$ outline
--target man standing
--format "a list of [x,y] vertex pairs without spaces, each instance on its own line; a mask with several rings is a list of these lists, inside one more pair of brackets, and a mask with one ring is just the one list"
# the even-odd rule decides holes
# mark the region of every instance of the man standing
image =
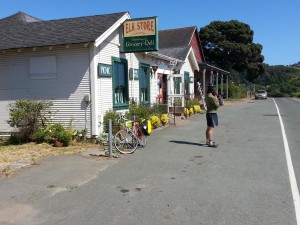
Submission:
[[217,126],[218,126],[218,119],[217,110],[219,106],[219,104],[214,87],[211,83],[208,87],[208,88],[205,100],[206,102],[207,110],[206,117],[207,121],[206,138],[206,144],[210,147],[217,147],[217,146],[213,140],[213,128]]

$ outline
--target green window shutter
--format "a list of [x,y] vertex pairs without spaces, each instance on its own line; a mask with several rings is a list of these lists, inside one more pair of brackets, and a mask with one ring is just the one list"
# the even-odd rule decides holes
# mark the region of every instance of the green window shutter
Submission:
[[188,95],[190,94],[190,79],[189,72],[184,72],[184,86],[185,88],[184,93]]
[[139,99],[140,103],[146,105],[150,104],[150,65],[141,63],[140,65],[139,74]]
[[124,59],[112,57],[113,71],[113,108],[116,109],[127,109],[129,106],[129,94],[128,89],[129,91],[128,78],[128,63],[126,59]]

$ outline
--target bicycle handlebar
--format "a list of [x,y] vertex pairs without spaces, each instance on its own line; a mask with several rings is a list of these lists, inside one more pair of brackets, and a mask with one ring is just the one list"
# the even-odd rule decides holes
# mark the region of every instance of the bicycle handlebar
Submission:
[[[121,114],[118,119],[117,122],[118,123],[120,123],[120,121],[125,121],[125,122],[129,120],[127,119],[126,119],[125,115]],[[135,122],[136,122],[141,118],[135,115],[133,115],[132,121]]]
[[121,120],[122,121],[123,119],[123,121],[127,121],[128,119],[125,118],[125,115],[120,115],[117,121],[119,124]]

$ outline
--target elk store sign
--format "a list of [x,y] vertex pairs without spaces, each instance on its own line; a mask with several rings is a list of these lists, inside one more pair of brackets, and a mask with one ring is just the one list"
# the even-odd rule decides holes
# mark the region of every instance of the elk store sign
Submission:
[[157,17],[152,17],[148,18],[132,19],[125,21],[123,26],[124,42],[124,52],[142,52],[157,51],[158,49],[158,36],[157,21]]

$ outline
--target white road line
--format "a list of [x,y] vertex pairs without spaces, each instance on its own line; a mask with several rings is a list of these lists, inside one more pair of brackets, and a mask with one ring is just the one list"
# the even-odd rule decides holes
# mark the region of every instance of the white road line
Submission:
[[294,204],[296,217],[297,225],[300,225],[300,199],[299,192],[296,179],[294,170],[290,153],[290,151],[288,143],[284,126],[280,113],[280,112],[275,100],[273,99],[274,102],[276,107],[280,123],[283,139],[285,151],[289,176],[292,193]]
[[292,99],[296,101],[300,101],[300,99],[292,98]]

